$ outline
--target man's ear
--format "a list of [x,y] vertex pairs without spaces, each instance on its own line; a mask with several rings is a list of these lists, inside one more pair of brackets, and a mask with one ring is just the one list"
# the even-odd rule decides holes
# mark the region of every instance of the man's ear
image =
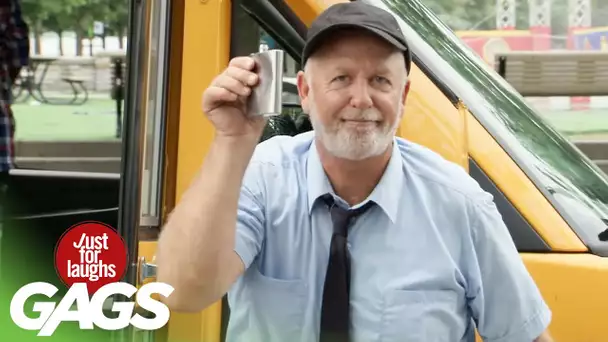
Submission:
[[406,100],[410,90],[411,81],[412,80],[408,79],[404,88],[404,90],[402,96],[402,102],[405,106]]
[[301,106],[304,113],[309,113],[309,104],[308,99],[309,95],[310,87],[306,79],[306,77],[303,71],[299,71],[297,75],[297,84],[298,92],[300,99]]

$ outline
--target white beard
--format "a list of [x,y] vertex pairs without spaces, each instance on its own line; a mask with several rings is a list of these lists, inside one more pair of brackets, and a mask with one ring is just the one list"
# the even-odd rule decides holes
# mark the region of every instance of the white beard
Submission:
[[[400,102],[398,109],[398,114],[396,120],[392,125],[384,124],[381,126],[377,126],[361,128],[349,127],[340,122],[335,122],[329,127],[324,125],[318,120],[314,106],[311,106],[310,120],[316,136],[330,153],[336,157],[351,160],[361,160],[379,155],[385,152],[392,142],[401,119],[403,106]],[[383,116],[376,110],[372,108],[362,111],[352,110],[347,113],[341,113],[339,118],[376,120],[380,120]]]

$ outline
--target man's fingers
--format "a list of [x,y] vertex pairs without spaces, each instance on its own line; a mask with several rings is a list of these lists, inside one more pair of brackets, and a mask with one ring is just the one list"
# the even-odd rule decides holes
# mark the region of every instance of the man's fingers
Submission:
[[254,58],[248,57],[236,57],[230,61],[228,68],[214,79],[210,86],[206,91],[203,100],[204,106],[203,110],[207,112],[225,104],[238,102],[241,96],[245,100],[251,93],[251,88],[257,84],[259,79],[258,75],[253,72],[255,64]]
[[231,60],[229,64],[229,66],[231,66],[247,70],[253,70],[253,69],[255,65],[255,61],[253,58],[246,56],[242,56],[240,57],[236,57]]
[[204,112],[208,112],[219,106],[220,104],[230,102],[236,102],[238,98],[238,95],[224,88],[219,87],[215,86],[211,86],[206,90],[205,95],[203,99],[203,103],[208,103],[208,108],[203,108]]
[[251,88],[247,86],[240,81],[234,78],[224,74],[223,74],[214,81],[214,86],[224,88],[229,91],[238,95],[244,96],[248,96],[251,92]]
[[231,66],[226,69],[224,74],[237,80],[244,84],[249,86],[253,86],[257,84],[258,79],[258,75],[256,73],[237,67]]

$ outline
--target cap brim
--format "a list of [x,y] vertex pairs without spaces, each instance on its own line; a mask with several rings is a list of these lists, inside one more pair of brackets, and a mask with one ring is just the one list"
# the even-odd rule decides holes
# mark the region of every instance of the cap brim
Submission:
[[[408,47],[390,34],[382,30],[373,27],[357,24],[350,23],[348,24],[337,24],[329,26],[315,34],[307,43],[304,49],[302,57],[302,64],[304,64],[308,58],[329,35],[340,29],[347,28],[352,28],[364,30],[374,34],[383,39],[401,51],[404,52],[408,51]],[[406,61],[407,64],[409,69],[409,61]]]

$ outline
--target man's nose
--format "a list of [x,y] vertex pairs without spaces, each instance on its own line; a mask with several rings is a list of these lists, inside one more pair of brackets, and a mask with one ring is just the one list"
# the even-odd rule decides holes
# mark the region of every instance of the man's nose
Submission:
[[358,80],[351,85],[351,106],[358,109],[367,109],[372,107],[373,103],[370,94],[369,84],[363,80]]

